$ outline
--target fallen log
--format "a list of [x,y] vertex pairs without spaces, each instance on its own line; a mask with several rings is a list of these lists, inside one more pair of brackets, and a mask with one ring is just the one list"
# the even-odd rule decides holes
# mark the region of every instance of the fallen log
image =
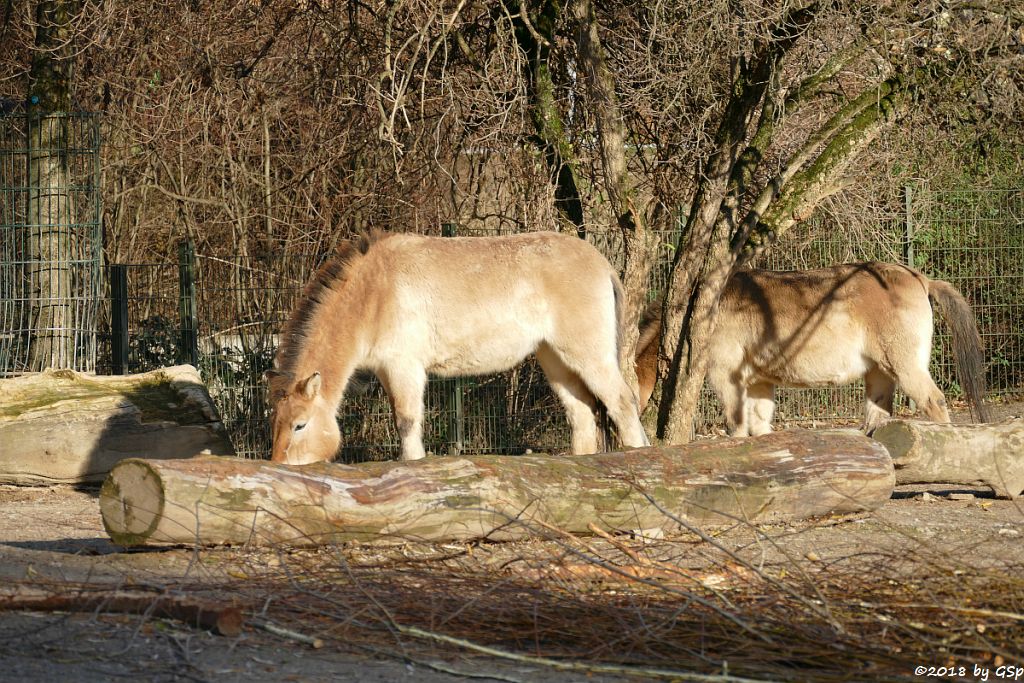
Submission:
[[179,366],[141,374],[124,376],[100,376],[56,369],[0,381],[0,484],[100,483],[118,461],[144,451],[151,459],[186,458],[205,452],[233,454],[230,441],[198,372],[192,366]]
[[502,540],[525,538],[553,527],[572,533],[590,534],[590,524],[607,531],[642,529],[676,531],[680,524],[763,523],[874,509],[889,499],[894,483],[891,461],[883,446],[863,436],[798,430],[745,439],[730,439],[585,456],[555,457],[538,455],[439,457],[407,462],[377,462],[349,465],[322,463],[298,467],[234,458],[202,457],[184,461],[126,460],[114,468],[101,488],[100,505],[104,525],[112,540],[119,545],[320,544],[352,540],[427,541]]
[[934,483],[981,484],[990,486],[998,496],[1014,498],[1024,492],[1024,420],[1017,418],[998,423],[976,424],[940,424],[901,420],[891,421],[874,432],[873,437],[885,445],[893,459],[897,484]]

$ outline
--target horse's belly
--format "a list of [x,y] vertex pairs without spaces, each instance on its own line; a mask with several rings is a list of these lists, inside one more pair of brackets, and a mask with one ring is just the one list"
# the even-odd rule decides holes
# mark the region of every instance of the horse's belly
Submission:
[[455,343],[437,349],[427,368],[428,372],[441,376],[456,376],[493,374],[507,370],[522,362],[525,358],[536,350],[539,341],[531,336],[521,335],[512,337],[506,336],[497,336],[489,338],[480,338],[461,343]]
[[494,374],[510,369],[521,362],[530,353],[496,353],[492,351],[480,350],[467,350],[464,354],[450,355],[438,359],[426,369],[429,373],[443,377]]
[[796,357],[784,363],[765,363],[755,364],[753,373],[759,380],[782,386],[805,387],[845,385],[862,378],[869,369],[866,359],[860,354],[831,353],[810,357]]

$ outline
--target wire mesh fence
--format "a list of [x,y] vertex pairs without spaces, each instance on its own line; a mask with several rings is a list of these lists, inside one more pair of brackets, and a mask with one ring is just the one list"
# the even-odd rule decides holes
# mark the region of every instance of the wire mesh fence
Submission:
[[[1024,191],[978,190],[961,190],[941,193],[919,193],[911,212],[912,249],[910,254],[913,264],[932,277],[949,281],[961,291],[973,307],[986,351],[988,385],[995,396],[1019,397],[1024,391]],[[954,395],[959,394],[959,385],[952,367],[950,340],[945,328],[939,324],[932,359],[933,374],[943,390]]]
[[[270,440],[263,372],[271,366],[280,331],[303,287],[324,257],[316,254],[263,261],[238,257],[226,259],[185,251],[176,262],[125,265],[128,331],[124,366],[132,373],[188,360],[193,354],[241,456],[267,457]],[[967,193],[965,197],[917,190],[905,211],[875,222],[871,234],[852,234],[826,218],[789,233],[757,266],[775,269],[803,269],[859,260],[909,261],[933,277],[953,282],[974,305],[986,346],[991,397],[1020,398],[1024,360],[1021,301],[1024,297],[1024,191]],[[535,362],[529,361],[509,372],[487,377],[431,378],[426,394],[424,443],[434,453],[565,451],[570,437],[562,410]],[[374,377],[354,381],[339,411],[344,461],[395,458],[399,443],[387,397]],[[777,421],[784,424],[828,424],[861,419],[864,392],[860,385],[814,389],[779,389]],[[961,395],[942,322],[937,323],[932,372],[945,393],[954,400]],[[658,234],[660,259],[652,275],[650,297],[656,297],[664,287],[679,231]],[[722,426],[720,407],[707,390],[696,427],[700,433]],[[618,235],[593,233],[589,238],[614,262],[620,258]],[[113,335],[105,328],[99,356],[110,359]],[[480,235],[449,226],[441,231],[449,234]],[[108,297],[103,319],[108,321],[113,310]],[[104,361],[99,370],[112,371],[112,363]],[[181,285],[182,276],[192,280],[192,288]]]
[[93,114],[50,114],[46,115],[0,114],[0,377],[53,367],[93,370],[96,358],[96,332],[101,283],[101,241],[99,201],[99,118]]
[[[185,361],[198,365],[241,456],[266,457],[270,443],[263,372],[270,367],[280,332],[303,286],[326,255],[221,258],[194,252],[184,243],[175,260],[100,267],[98,120],[91,116],[52,117],[32,125],[28,116],[0,116],[0,377],[53,366],[102,372],[141,372]],[[870,232],[856,232],[827,215],[789,232],[756,266],[775,269],[803,269],[861,260],[904,262],[957,286],[974,306],[986,347],[990,397],[1020,398],[1024,384],[1024,310],[1024,190],[972,190],[943,192],[908,187],[904,210],[873,216]],[[435,453],[564,451],[569,433],[560,406],[535,362],[529,361],[511,371],[490,377],[431,378],[426,396],[425,445]],[[389,404],[381,386],[372,377],[355,383],[339,412],[345,460],[392,458],[399,447]],[[857,420],[862,412],[863,389],[856,386],[818,389],[779,390],[777,421],[786,424]],[[944,392],[955,400],[960,394],[945,328],[938,323],[931,371]],[[679,228],[658,234],[658,256],[648,291],[652,301],[664,288],[681,233]],[[621,263],[622,245],[618,233],[590,233],[587,238],[615,264]],[[720,408],[707,390],[695,429],[702,433],[722,424]],[[440,234],[469,236],[486,234],[446,223]]]
[[[102,302],[98,343],[98,360],[96,370],[99,374],[132,374],[145,372],[187,361],[182,344],[182,326],[179,315],[178,268],[174,261],[108,265],[104,279],[107,287]],[[116,350],[119,326],[124,333],[124,343]],[[121,322],[116,320],[118,307],[123,307]],[[120,293],[116,282],[122,280]]]

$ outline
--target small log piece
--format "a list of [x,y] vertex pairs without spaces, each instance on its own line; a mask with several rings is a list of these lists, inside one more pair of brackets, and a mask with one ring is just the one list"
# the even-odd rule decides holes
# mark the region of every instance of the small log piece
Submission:
[[894,460],[897,484],[924,483],[982,484],[990,486],[998,496],[1015,498],[1024,491],[1024,420],[1015,418],[998,423],[976,424],[941,424],[902,420],[894,420],[875,431],[873,437],[885,445]]
[[28,588],[7,587],[0,589],[0,611],[73,612],[90,612],[146,615],[180,621],[193,627],[212,631],[217,634],[232,637],[240,635],[244,621],[242,610],[238,605],[199,599],[183,595],[163,594],[127,590],[84,588],[77,590],[69,588],[61,592],[50,592]]
[[117,545],[320,544],[344,541],[463,541],[475,539],[505,540],[526,538],[554,527],[571,533],[592,534],[591,526],[608,531],[643,529],[678,530],[674,516],[694,525],[748,522],[774,522],[874,509],[889,499],[894,483],[892,463],[883,446],[863,436],[795,430],[746,439],[729,439],[584,456],[493,456],[431,457],[420,461],[290,466],[233,458],[202,457],[183,461],[128,459],[115,467],[101,489],[100,503],[104,526]]
[[152,459],[185,458],[206,452],[228,455],[234,452],[225,429],[195,367],[179,366],[136,375],[120,376],[100,376],[65,370],[50,370],[0,381],[0,483],[28,485],[101,483],[117,461],[144,451]]

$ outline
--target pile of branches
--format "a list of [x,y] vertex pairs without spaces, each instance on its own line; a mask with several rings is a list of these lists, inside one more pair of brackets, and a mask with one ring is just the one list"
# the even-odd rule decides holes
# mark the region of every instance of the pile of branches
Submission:
[[269,575],[267,557],[254,557],[249,598],[262,600],[262,618],[328,642],[336,641],[403,658],[497,657],[554,669],[684,680],[739,680],[746,677],[778,679],[863,680],[913,676],[917,666],[994,668],[1018,661],[1024,646],[1024,572],[1018,567],[968,571],[931,552],[850,556],[835,562],[807,561],[756,565],[708,539],[651,543],[610,538],[588,540],[562,537],[558,541],[489,547],[413,548],[369,555],[342,550],[277,555]]
[[[63,584],[42,595],[27,595],[23,587],[0,592],[0,608],[48,609],[102,613],[125,612],[184,622],[230,636],[258,629],[317,648],[355,649],[456,672],[459,666],[490,678],[515,681],[505,671],[487,671],[501,660],[522,667],[590,674],[720,682],[754,679],[872,680],[909,679],[930,666],[936,676],[969,676],[976,666],[991,671],[1005,665],[1019,665],[1024,642],[1024,567],[994,560],[969,567],[942,550],[925,546],[897,553],[874,550],[825,561],[810,552],[787,558],[766,536],[745,548],[699,532],[662,540],[601,535],[586,540],[550,529],[547,539],[518,543],[461,545],[410,544],[385,548],[335,546],[310,551],[282,548],[244,551],[211,556],[205,567],[218,577],[198,584],[162,587],[158,593],[137,585],[129,592]],[[750,553],[761,541],[773,547]]]

